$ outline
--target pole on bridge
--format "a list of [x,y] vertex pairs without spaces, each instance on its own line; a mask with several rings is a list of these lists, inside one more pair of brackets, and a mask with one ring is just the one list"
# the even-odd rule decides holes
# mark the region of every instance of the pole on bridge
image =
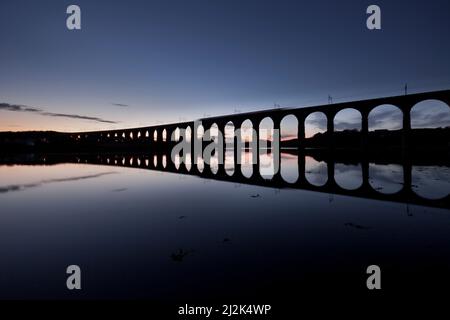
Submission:
[[305,120],[303,117],[297,116],[298,124],[298,130],[297,134],[298,144],[298,148],[299,150],[303,150],[305,146]]

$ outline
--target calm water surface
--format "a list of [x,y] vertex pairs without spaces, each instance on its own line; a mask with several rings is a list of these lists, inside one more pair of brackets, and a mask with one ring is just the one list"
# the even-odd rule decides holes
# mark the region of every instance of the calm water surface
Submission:
[[[447,284],[446,270],[450,270],[450,210],[287,188],[277,189],[206,179],[195,176],[115,166],[67,163],[52,165],[0,165],[0,255],[0,298],[149,298],[164,301],[199,301],[235,298],[250,299],[256,297],[271,298],[318,291],[340,290],[357,291],[365,288],[366,269],[369,264],[379,264],[383,272],[383,287],[397,292],[422,285],[430,287]],[[414,191],[424,197],[441,198],[450,194],[450,168],[437,166],[414,166],[412,180]],[[401,165],[369,164],[370,186],[382,193],[396,193],[402,188],[403,172]],[[361,164],[335,164],[335,178],[338,185],[350,191],[362,185]],[[308,157],[306,161],[306,178],[313,185],[324,185],[327,181],[327,164]],[[82,268],[82,290],[76,293],[67,291],[65,268],[73,263]],[[281,176],[291,184],[298,179],[297,155],[282,154]],[[232,156],[225,163],[226,174],[232,174],[234,167]],[[264,168],[263,177],[271,178],[269,154]],[[242,168],[244,176],[252,176],[252,164]]]

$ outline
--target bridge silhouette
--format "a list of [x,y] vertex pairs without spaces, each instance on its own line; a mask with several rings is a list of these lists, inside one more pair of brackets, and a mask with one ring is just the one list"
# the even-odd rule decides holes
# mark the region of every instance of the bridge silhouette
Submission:
[[[369,163],[376,163],[367,150],[369,133],[369,113],[380,105],[392,105],[398,107],[402,114],[402,151],[415,143],[411,139],[411,109],[419,103],[428,100],[439,100],[450,106],[450,90],[438,91],[373,99],[298,108],[280,108],[254,112],[203,118],[193,121],[134,128],[87,132],[75,132],[66,134],[74,146],[88,147],[89,152],[54,155],[47,155],[37,163],[47,163],[55,162],[84,163],[121,166],[198,176],[204,178],[279,189],[286,188],[306,190],[333,194],[450,209],[450,195],[435,200],[422,197],[415,192],[412,183],[412,168],[414,163],[408,152],[402,152],[401,163],[403,170],[403,186],[400,191],[392,194],[382,193],[370,186]],[[267,118],[273,120],[273,130],[280,130],[282,120],[288,116],[294,116],[298,122],[297,143],[295,150],[286,151],[298,154],[298,179],[293,183],[289,183],[284,180],[279,169],[271,178],[264,178],[259,173],[260,158],[259,145],[260,141],[259,130],[254,130],[256,137],[252,150],[257,150],[253,163],[253,174],[247,178],[242,172],[242,167],[238,160],[238,155],[243,150],[237,150],[236,139],[243,139],[234,135],[234,170],[231,175],[221,162],[217,167],[205,163],[202,171],[196,161],[200,155],[193,151],[183,155],[185,161],[188,156],[189,160],[176,165],[169,154],[176,142],[171,139],[177,130],[191,130],[190,146],[203,140],[197,133],[215,126],[223,133],[227,125],[232,124],[235,131],[241,127],[245,121],[250,120],[254,128],[259,128],[262,121]],[[334,122],[336,114],[345,109],[356,109],[361,115],[360,147],[364,155],[356,160],[361,164],[362,184],[354,190],[343,189],[335,180],[335,164],[338,157],[334,142]],[[318,151],[325,155],[324,160],[327,164],[327,182],[321,186],[312,185],[306,177],[305,166],[305,157],[312,151],[305,147],[305,119],[314,112],[322,112],[327,118],[327,136],[328,142],[324,150]],[[218,137],[222,140],[223,155],[229,146],[224,134]],[[440,158],[427,153],[421,156],[422,162],[427,162],[427,156],[433,161]],[[444,146],[445,160],[438,164],[448,166],[448,146]],[[276,155],[279,165],[282,150],[275,152],[269,148],[268,152]],[[388,152],[383,157],[390,157]],[[350,152],[350,157],[355,156]]]
[[[419,103],[428,100],[440,100],[450,107],[450,90],[438,91],[357,101],[339,103],[308,107],[294,108],[281,108],[245,113],[203,118],[191,121],[135,128],[100,131],[70,133],[70,138],[73,143],[84,146],[113,148],[122,146],[147,147],[158,149],[170,148],[173,144],[170,137],[178,130],[190,130],[192,138],[190,143],[194,144],[198,138],[198,133],[201,126],[205,131],[214,125],[224,134],[226,125],[232,124],[235,130],[241,128],[243,123],[247,120],[251,121],[253,128],[259,128],[262,121],[267,118],[273,120],[273,130],[280,130],[282,120],[288,116],[294,116],[298,122],[298,149],[304,148],[305,136],[305,121],[308,116],[316,112],[321,112],[326,116],[327,126],[328,148],[333,148],[335,131],[334,122],[336,114],[343,110],[350,109],[356,109],[361,115],[361,147],[367,146],[369,134],[369,113],[380,105],[392,105],[398,107],[402,114],[402,146],[405,148],[412,144],[410,140],[411,132],[411,109]],[[256,147],[258,150],[259,133],[256,129]],[[223,140],[224,149],[226,144]],[[223,134],[222,140],[226,138]]]

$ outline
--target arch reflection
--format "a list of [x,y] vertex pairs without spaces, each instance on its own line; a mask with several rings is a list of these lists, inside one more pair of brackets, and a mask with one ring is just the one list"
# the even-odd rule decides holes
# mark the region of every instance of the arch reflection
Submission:
[[9,165],[14,164],[27,164],[50,165],[59,163],[96,164],[112,166],[131,167],[139,169],[163,171],[189,175],[195,175],[207,179],[221,180],[235,183],[256,185],[279,189],[286,188],[328,193],[372,199],[405,203],[450,209],[450,162],[444,158],[429,159],[417,158],[407,158],[412,162],[404,162],[393,157],[390,163],[380,163],[375,159],[361,158],[361,162],[349,163],[341,156],[317,153],[312,154],[282,153],[289,165],[274,173],[273,178],[267,179],[254,172],[255,167],[251,162],[251,152],[242,152],[242,158],[243,164],[236,164],[236,169],[233,175],[225,174],[224,165],[213,161],[209,164],[203,162],[201,156],[197,158],[196,170],[192,170],[193,166],[189,161],[181,166],[181,159],[177,157],[174,164],[167,158],[171,155],[156,153],[124,154],[52,154],[36,155],[32,158],[25,156],[23,161],[16,157],[14,159],[0,158],[0,163]]

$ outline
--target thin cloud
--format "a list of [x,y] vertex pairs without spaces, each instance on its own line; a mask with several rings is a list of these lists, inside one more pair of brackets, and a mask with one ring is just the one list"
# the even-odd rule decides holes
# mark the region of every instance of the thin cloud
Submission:
[[39,109],[22,105],[18,105],[5,103],[0,103],[0,110],[4,110],[18,112],[28,112],[39,113],[43,111]]
[[101,118],[95,117],[85,116],[73,114],[67,114],[55,113],[43,112],[39,114],[53,117],[60,117],[85,120],[95,121],[103,123],[117,124],[117,122],[116,121],[106,120]]
[[403,115],[400,109],[393,107],[380,107],[380,109],[375,109],[369,116],[369,129],[373,130],[384,129],[394,130],[401,129],[403,125],[402,123],[403,119]]
[[307,126],[314,127],[321,130],[327,129],[327,120],[325,116],[326,115],[318,114],[313,114],[309,116],[308,116],[305,122],[305,123]]
[[112,124],[116,124],[119,122],[103,119],[98,117],[94,117],[75,114],[69,114],[59,113],[47,112],[41,109],[33,107],[22,105],[12,104],[0,102],[0,110],[10,111],[17,112],[25,112],[37,114],[44,116],[56,117],[60,117],[73,119],[77,119],[93,121]]
[[425,112],[415,112],[411,114],[412,120],[411,124],[413,128],[433,128],[440,127],[444,128],[446,127],[450,127],[450,112],[447,110],[444,111],[435,113],[436,114],[429,114]]
[[110,103],[114,106],[123,107],[129,107],[129,105],[120,103]]
[[111,172],[107,172],[96,174],[81,176],[64,178],[54,179],[43,180],[38,182],[26,184],[16,185],[11,185],[0,187],[0,194],[2,194],[17,191],[23,191],[32,188],[40,187],[47,184],[64,182],[68,182],[77,181],[96,178],[112,174],[116,174],[116,172],[112,171]]

